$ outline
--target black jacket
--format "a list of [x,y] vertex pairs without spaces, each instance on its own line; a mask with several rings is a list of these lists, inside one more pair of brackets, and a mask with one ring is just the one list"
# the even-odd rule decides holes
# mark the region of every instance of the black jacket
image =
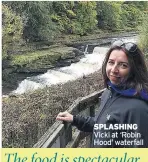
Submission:
[[[113,148],[117,147],[127,147],[131,148],[138,147],[142,148],[143,147],[148,148],[148,103],[145,101],[137,98],[131,97],[126,97],[119,94],[114,91],[115,90],[110,89],[106,89],[102,95],[101,100],[101,104],[98,112],[94,118],[92,117],[85,117],[77,115],[75,116],[72,124],[76,126],[79,130],[87,132],[92,132],[92,138],[91,147],[103,147],[107,148],[109,147]],[[130,129],[129,130],[125,129],[124,130],[120,129],[115,129],[105,130],[110,126],[118,126],[120,125],[125,126],[127,124],[132,125],[133,124],[138,126],[138,128]],[[99,129],[95,130],[94,128],[94,124],[103,124],[107,127],[104,129]],[[103,136],[97,136],[97,132]]]

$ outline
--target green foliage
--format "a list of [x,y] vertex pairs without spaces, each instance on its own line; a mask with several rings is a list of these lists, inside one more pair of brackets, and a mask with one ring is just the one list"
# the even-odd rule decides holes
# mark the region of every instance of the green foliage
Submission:
[[71,30],[71,19],[72,19],[76,16],[74,12],[73,13],[74,2],[70,1],[66,1],[68,2],[53,2],[54,15],[53,13],[52,17],[53,21],[57,22],[58,29],[62,32],[68,33],[72,33]]
[[126,29],[130,28],[131,29],[136,29],[138,25],[141,21],[142,14],[146,9],[148,7],[146,7],[148,3],[146,2],[118,2],[102,1],[98,1],[97,4],[97,11],[98,27],[102,29],[113,30]]
[[111,30],[116,30],[120,28],[121,26],[121,15],[120,17],[121,11],[121,3],[117,2],[109,2],[106,1],[102,2],[97,2],[97,10],[98,16],[97,14],[98,20],[98,26],[101,28]]
[[76,18],[73,23],[72,29],[73,33],[74,33],[82,35],[86,35],[86,34],[91,32],[95,29],[96,29],[97,20],[96,19],[96,14],[97,16],[96,9],[96,2],[88,2],[82,1],[84,2],[75,2],[75,12],[77,16],[76,17]]
[[39,1],[23,1],[19,2],[16,1],[12,2],[4,2],[8,5],[11,6],[12,9],[21,15],[23,18],[25,25],[23,31],[23,38],[27,41],[31,41],[29,42],[35,41],[48,40],[52,40],[54,37],[57,31],[56,32],[56,27],[54,23],[51,19],[52,9],[52,2],[45,1],[47,2]]
[[9,6],[15,12],[20,15],[23,22],[23,37],[26,42],[47,41],[53,41],[54,38],[58,37],[60,33],[71,34],[76,34],[82,36],[88,33],[93,33],[93,31],[97,29],[97,23],[99,29],[111,30],[113,31],[125,29],[132,29],[136,28],[141,21],[142,13],[146,11],[148,4],[148,2],[121,1],[117,2],[113,1],[96,1],[98,2],[92,1],[4,1],[3,4]]
[[127,1],[123,2],[123,4],[127,4],[127,5],[135,7],[142,11],[143,11],[147,10],[148,6],[148,2],[146,1]]
[[12,11],[9,7],[3,4],[2,7],[2,21],[3,19],[2,24],[2,58],[5,59],[7,58],[8,54],[8,52],[12,52],[11,51],[20,40],[22,36],[22,32],[23,26],[22,20],[20,16],[16,15],[16,13]]
[[25,7],[25,11],[27,15],[28,20],[26,28],[24,30],[24,37],[25,37],[31,41],[48,40],[52,40],[54,38],[55,34],[55,32],[56,28],[54,24],[51,20],[50,15],[51,14],[50,9],[51,6],[50,5],[51,2],[28,2]]
[[53,18],[54,22],[55,20],[59,26],[59,30],[62,32],[64,32],[70,34],[76,34],[83,35],[88,33],[86,32],[90,32],[96,28],[96,22],[97,24],[96,15],[96,9],[95,11],[96,6],[96,2],[75,2],[69,1],[67,2],[53,2],[53,5],[55,13],[52,18]]
[[141,25],[140,27],[139,25],[139,34],[140,32],[139,37],[139,44],[140,46],[143,50],[145,52],[148,54],[148,13],[143,16],[143,21]]
[[129,27],[133,28],[137,28],[137,27],[141,21],[142,13],[144,11],[142,11],[133,4],[129,3],[131,4],[123,4],[122,7],[122,12],[121,17],[122,15],[122,21],[125,28]]

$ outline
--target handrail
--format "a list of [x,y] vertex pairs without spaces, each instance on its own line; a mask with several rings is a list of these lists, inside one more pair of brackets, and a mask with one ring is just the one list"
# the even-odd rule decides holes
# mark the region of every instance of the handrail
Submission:
[[[71,124],[66,122],[56,121],[46,132],[33,147],[38,148],[49,148],[53,147],[56,148],[73,147],[77,147],[78,144],[80,139],[88,134],[77,130],[72,129],[72,128]],[[99,106],[99,99],[105,89],[104,89],[97,92],[95,92],[87,96],[79,98],[73,102],[73,104],[66,110],[70,113],[74,115],[78,114],[82,114],[88,116],[95,116],[96,110]]]

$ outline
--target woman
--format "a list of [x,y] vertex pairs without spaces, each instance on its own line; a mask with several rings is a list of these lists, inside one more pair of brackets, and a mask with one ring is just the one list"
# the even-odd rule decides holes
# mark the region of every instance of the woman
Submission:
[[104,61],[102,67],[102,72],[104,80],[104,85],[106,89],[103,93],[101,99],[101,104],[98,112],[95,117],[85,117],[77,115],[72,115],[66,112],[59,113],[56,119],[59,120],[70,122],[78,128],[79,130],[93,133],[92,138],[91,147],[113,147],[111,148],[120,147],[148,147],[148,90],[148,72],[144,60],[144,56],[136,44],[132,43],[125,43],[120,40],[113,42],[111,47],[107,53]]

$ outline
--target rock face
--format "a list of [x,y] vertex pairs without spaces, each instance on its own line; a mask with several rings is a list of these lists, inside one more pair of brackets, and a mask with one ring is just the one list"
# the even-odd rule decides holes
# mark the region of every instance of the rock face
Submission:
[[[24,54],[28,56],[28,57],[24,59],[24,55],[15,55],[16,57],[16,61],[12,60],[7,61],[3,61],[3,86],[3,91],[4,91],[8,92],[8,88],[11,91],[16,88],[18,83],[22,80],[28,76],[32,76],[41,74],[47,72],[47,70],[52,69],[57,67],[61,67],[70,66],[71,64],[79,61],[82,56],[83,58],[84,53],[76,48],[70,47],[65,46],[65,47],[58,46],[53,48],[40,51],[39,52],[41,53],[39,53],[35,51],[32,55],[30,54]],[[18,57],[21,57],[19,56],[23,56],[23,59],[19,59],[19,61],[18,62]],[[37,57],[35,59],[29,58],[33,56],[33,57]]]
[[71,52],[70,50],[69,52],[66,56],[62,57],[60,57],[55,66],[56,67],[61,67],[70,66],[72,62],[73,63],[79,62],[81,57],[83,57],[84,53],[81,51],[75,48],[73,48]]
[[[14,72],[19,73],[43,73],[50,69],[58,67],[70,66],[72,62],[73,63],[78,62],[80,59],[84,54],[83,52],[75,48],[71,47],[59,47],[55,48],[47,50],[46,55],[42,55],[37,58],[37,59],[32,61],[28,61],[28,63],[25,63],[21,65],[13,65],[12,64],[11,69],[14,69],[10,72],[12,73]],[[28,56],[29,58],[29,55]]]

